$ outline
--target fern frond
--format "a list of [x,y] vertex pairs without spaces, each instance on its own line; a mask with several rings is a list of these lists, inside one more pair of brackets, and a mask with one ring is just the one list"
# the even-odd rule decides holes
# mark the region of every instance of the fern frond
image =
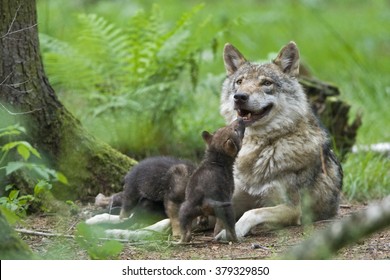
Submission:
[[118,28],[101,17],[94,14],[80,14],[79,18],[81,25],[81,33],[78,39],[78,49],[82,50],[84,55],[94,62],[95,69],[103,78],[103,84],[99,84],[101,93],[115,94],[119,94],[117,87],[120,83],[116,78],[125,76],[124,69],[124,65],[127,54],[127,38],[122,29]]
[[[40,34],[40,40],[43,50],[43,55],[46,68],[48,75],[53,86],[58,86],[69,89],[76,92],[84,92],[97,82],[98,83],[102,82],[101,74],[96,72],[96,64],[87,57],[80,53],[78,49],[74,47],[70,44],[44,34]],[[77,68],[77,74],[75,71]]]
[[170,30],[166,33],[165,33],[163,37],[166,39],[167,39],[172,36],[179,31],[184,29],[188,27],[191,23],[193,19],[198,13],[199,11],[203,9],[205,5],[203,4],[199,4],[191,9],[189,12],[183,14],[179,20],[176,23],[173,29]]
[[169,71],[170,75],[166,77],[167,80],[172,79],[176,79],[182,72],[185,65],[190,65],[190,72],[192,76],[193,83],[195,86],[196,80],[193,75],[197,72],[197,66],[194,57],[194,53],[198,51],[196,46],[194,43],[197,38],[195,38],[193,30],[191,30],[190,26],[198,12],[204,7],[204,3],[196,6],[189,12],[182,15],[182,17],[178,20],[173,28],[163,35],[161,48],[158,55],[159,63],[162,67],[160,68],[159,73],[164,73],[168,69],[174,69],[174,71]]
[[158,19],[152,14],[149,18],[143,10],[141,10],[133,17],[132,17],[129,23],[128,34],[128,55],[126,61],[126,70],[128,71],[130,80],[129,81],[131,86],[142,86],[156,70],[158,66],[156,59],[156,53],[158,37]]
[[94,14],[82,14],[78,16],[81,26],[81,32],[78,39],[80,44],[84,45],[83,50],[85,50],[85,55],[89,56],[93,55],[95,59],[105,63],[109,61],[113,63],[121,63],[126,54],[126,50],[127,46],[126,37],[123,30],[106,21],[105,19]]

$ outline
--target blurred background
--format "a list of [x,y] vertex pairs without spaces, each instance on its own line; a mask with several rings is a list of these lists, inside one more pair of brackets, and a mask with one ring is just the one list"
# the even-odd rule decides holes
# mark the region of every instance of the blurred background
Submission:
[[[390,142],[390,2],[383,0],[356,0],[336,1],[306,0],[284,1],[280,0],[200,1],[165,0],[161,1],[137,0],[37,0],[41,49],[47,75],[61,101],[83,124],[91,133],[127,155],[138,159],[157,154],[171,155],[197,160],[204,153],[204,144],[200,135],[203,130],[213,131],[225,123],[219,113],[219,97],[222,82],[225,76],[222,58],[223,45],[227,42],[233,43],[250,61],[268,61],[274,57],[280,48],[292,40],[298,44],[302,61],[318,79],[336,85],[341,90],[341,98],[352,106],[351,119],[359,112],[363,117],[363,123],[358,133],[357,145]],[[347,198],[361,200],[378,198],[390,193],[390,161],[388,155],[369,152],[348,154],[343,164],[345,174],[344,191]]]

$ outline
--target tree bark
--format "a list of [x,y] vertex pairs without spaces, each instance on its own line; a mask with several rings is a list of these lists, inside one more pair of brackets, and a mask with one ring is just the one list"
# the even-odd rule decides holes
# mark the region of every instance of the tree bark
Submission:
[[[97,193],[112,193],[122,190],[121,182],[123,177],[135,161],[118,152],[102,142],[96,139],[83,129],[78,120],[61,104],[49,82],[43,67],[39,46],[36,7],[35,0],[0,0],[0,111],[11,116],[14,122],[22,120],[30,138],[29,142],[36,147],[52,167],[64,173],[68,177],[69,186],[56,186],[53,191],[58,197],[69,199],[79,199],[84,200],[95,197]],[[77,72],[75,72],[75,79],[77,79]]]

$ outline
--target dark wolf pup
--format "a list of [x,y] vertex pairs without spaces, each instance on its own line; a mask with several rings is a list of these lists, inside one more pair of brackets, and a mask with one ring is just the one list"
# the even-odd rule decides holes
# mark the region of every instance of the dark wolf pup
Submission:
[[121,220],[129,217],[135,207],[140,206],[141,209],[164,209],[166,214],[171,220],[173,235],[180,236],[180,230],[178,218],[179,207],[185,198],[185,189],[190,176],[195,169],[195,165],[189,161],[170,157],[159,156],[157,157],[151,157],[143,160],[129,171],[124,180],[124,191],[111,196],[111,201],[121,206],[120,218]]
[[196,217],[212,215],[217,217],[217,223],[222,223],[227,231],[227,239],[231,241],[237,241],[237,238],[234,227],[235,223],[235,218],[231,202],[231,198],[234,190],[233,169],[233,165],[236,157],[240,149],[245,129],[244,121],[240,118],[228,126],[218,129],[213,135],[207,132],[203,132],[202,136],[207,145],[204,159],[189,180],[186,191],[186,199],[180,209],[179,215],[181,231],[181,238],[180,242],[189,242],[191,239],[192,222]]
[[[224,50],[224,60],[227,76],[223,84],[220,110],[228,124],[239,116],[244,119],[246,130],[241,150],[237,157],[234,167],[235,189],[232,201],[238,220],[235,227],[238,238],[244,236],[256,225],[271,224],[283,226],[300,224],[302,217],[309,216],[312,220],[327,219],[337,214],[343,175],[341,167],[331,148],[328,136],[313,113],[302,87],[298,82],[299,68],[299,52],[295,43],[291,42],[283,47],[273,62],[261,64],[248,62],[233,45],[226,44]],[[221,232],[216,238],[226,238],[225,232]]]

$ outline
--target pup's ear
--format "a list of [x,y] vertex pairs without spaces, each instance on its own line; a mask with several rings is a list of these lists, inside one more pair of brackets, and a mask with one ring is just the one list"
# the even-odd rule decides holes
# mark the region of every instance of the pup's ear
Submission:
[[279,66],[283,72],[289,75],[296,77],[299,75],[299,51],[297,45],[292,40],[290,43],[283,47],[280,51],[278,55],[273,61],[273,63]]
[[224,145],[224,149],[227,154],[233,157],[235,157],[238,151],[238,148],[232,139],[228,139],[225,143]]
[[208,146],[210,145],[213,137],[213,135],[206,131],[203,131],[202,133],[202,137]]
[[224,51],[223,55],[225,67],[227,74],[230,75],[232,74],[247,61],[241,53],[232,45],[228,43],[224,45]]

